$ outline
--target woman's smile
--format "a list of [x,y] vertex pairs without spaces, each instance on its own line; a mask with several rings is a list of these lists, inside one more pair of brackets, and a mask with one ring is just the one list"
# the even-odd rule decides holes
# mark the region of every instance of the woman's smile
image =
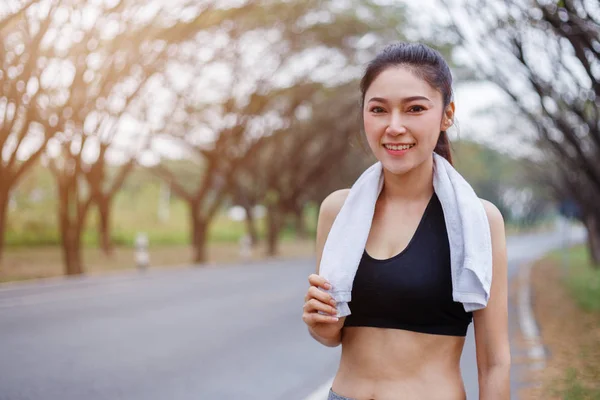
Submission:
[[383,144],[383,147],[386,149],[387,153],[393,156],[401,156],[405,154],[413,148],[416,144]]

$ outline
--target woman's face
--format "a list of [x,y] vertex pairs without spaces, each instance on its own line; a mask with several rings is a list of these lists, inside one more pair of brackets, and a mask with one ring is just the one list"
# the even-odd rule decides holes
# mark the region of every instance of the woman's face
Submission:
[[453,102],[444,111],[442,94],[405,67],[389,67],[380,73],[367,90],[365,94],[363,114],[365,132],[370,148],[386,169],[395,174],[402,174],[416,167],[431,157],[441,131],[451,126],[454,109]]

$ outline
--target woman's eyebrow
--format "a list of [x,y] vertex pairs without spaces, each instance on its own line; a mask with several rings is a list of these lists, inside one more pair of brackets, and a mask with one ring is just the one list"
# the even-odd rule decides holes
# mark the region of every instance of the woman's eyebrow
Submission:
[[[401,102],[408,102],[420,100],[431,101],[429,98],[422,96],[413,96],[401,99]],[[369,101],[369,102],[374,101],[378,102],[387,103],[387,101],[385,98],[377,97],[372,97]]]

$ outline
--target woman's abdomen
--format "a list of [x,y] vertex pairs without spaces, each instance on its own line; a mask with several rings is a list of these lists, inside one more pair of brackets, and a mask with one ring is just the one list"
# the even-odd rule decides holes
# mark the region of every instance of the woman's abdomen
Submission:
[[342,343],[342,355],[340,365],[333,384],[333,391],[350,398],[383,400],[390,399],[416,399],[433,398],[443,400],[464,400],[465,396],[464,387],[460,372],[460,358],[464,342],[464,337],[422,334],[403,330],[365,327],[349,327],[344,329]]

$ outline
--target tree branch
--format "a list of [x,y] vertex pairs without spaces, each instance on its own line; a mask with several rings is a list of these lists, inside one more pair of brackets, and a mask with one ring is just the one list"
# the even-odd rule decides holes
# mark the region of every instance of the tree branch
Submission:
[[168,183],[176,194],[189,202],[193,201],[193,196],[191,196],[183,186],[179,184],[175,175],[165,167],[159,164],[149,169],[150,171]]

